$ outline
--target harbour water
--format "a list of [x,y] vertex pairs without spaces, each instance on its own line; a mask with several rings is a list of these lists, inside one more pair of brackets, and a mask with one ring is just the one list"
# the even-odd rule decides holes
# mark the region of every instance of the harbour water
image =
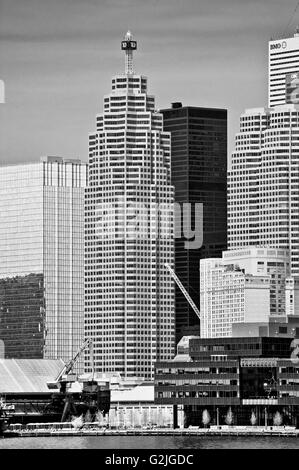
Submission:
[[64,436],[62,437],[35,437],[0,439],[0,449],[115,449],[113,450],[122,449],[299,449],[299,438],[274,436],[268,437],[261,436],[253,437],[235,436],[237,437],[225,436],[120,436]]

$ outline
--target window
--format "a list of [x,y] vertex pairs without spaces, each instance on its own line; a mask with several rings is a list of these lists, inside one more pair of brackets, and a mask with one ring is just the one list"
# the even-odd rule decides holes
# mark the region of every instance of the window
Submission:
[[279,334],[287,334],[287,327],[279,327]]

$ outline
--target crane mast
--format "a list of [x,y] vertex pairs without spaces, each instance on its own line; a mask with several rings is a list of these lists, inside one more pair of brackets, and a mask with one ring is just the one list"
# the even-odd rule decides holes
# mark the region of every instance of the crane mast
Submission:
[[170,274],[185,297],[187,301],[191,307],[198,317],[200,320],[200,312],[188,293],[187,291],[174,271],[167,262],[166,264],[165,262],[165,267],[167,268],[170,273]]

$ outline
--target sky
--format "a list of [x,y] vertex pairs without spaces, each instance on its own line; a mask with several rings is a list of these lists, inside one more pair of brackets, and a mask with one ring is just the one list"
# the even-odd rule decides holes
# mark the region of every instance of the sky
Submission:
[[138,43],[138,49],[134,56],[134,71],[148,77],[149,93],[156,96],[156,109],[168,108],[175,101],[181,101],[183,105],[224,108],[228,110],[229,153],[233,150],[234,135],[238,129],[239,116],[246,108],[267,106],[267,56],[269,39],[292,36],[299,21],[299,8],[296,0],[0,0],[0,79],[5,83],[5,104],[0,104],[0,164],[35,161],[45,154],[88,160],[88,133],[95,130],[95,115],[103,111],[103,96],[111,91],[111,76],[124,71],[124,55],[120,48],[120,43],[129,28]]

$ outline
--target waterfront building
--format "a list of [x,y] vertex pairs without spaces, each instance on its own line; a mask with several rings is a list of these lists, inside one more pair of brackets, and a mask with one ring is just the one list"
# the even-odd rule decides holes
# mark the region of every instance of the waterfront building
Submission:
[[289,251],[290,275],[295,276],[299,274],[299,180],[297,176],[299,168],[299,106],[294,104],[286,104],[269,109],[262,108],[247,110],[241,115],[240,124],[240,131],[236,136],[236,148],[232,155],[231,168],[228,175],[228,249],[233,250],[251,246],[275,248]]
[[288,251],[271,249],[247,247],[242,250],[225,251],[221,258],[208,259],[200,261],[201,330],[201,337],[207,338],[231,336],[233,323],[250,322],[267,322],[270,315],[283,316],[288,312],[286,304],[286,285],[289,273]]
[[41,358],[71,360],[84,339],[84,280],[83,276],[84,256],[84,189],[86,185],[86,165],[79,160],[64,159],[57,157],[42,157],[40,162],[4,166],[0,168],[0,339],[4,342],[5,358]]
[[[287,76],[291,77],[293,75],[299,72],[299,31],[297,27],[297,30],[293,37],[269,41],[268,58],[268,106],[273,107],[284,104],[289,101],[290,98],[286,89],[288,84]],[[298,80],[297,82],[297,88],[298,86]]]
[[[83,374],[71,380],[67,389],[67,394],[71,394],[76,403],[78,414],[84,413],[86,419],[88,415],[101,426],[106,426],[112,428],[123,428],[127,427],[139,429],[146,427],[173,427],[173,405],[157,405],[154,401],[154,383],[145,381],[137,378],[125,380],[117,374],[104,374],[96,373],[92,374]],[[64,364],[62,360],[14,359],[0,359],[0,396],[10,408],[10,414],[9,419],[10,423],[40,423],[39,427],[42,427],[42,423],[53,423],[48,427],[53,428],[55,423],[61,422],[64,406],[64,402],[58,389],[50,391],[46,382],[52,383],[62,369]],[[84,386],[89,380],[98,385],[97,402],[98,410],[92,402],[91,411],[87,412],[83,405],[83,394]],[[68,424],[73,427],[70,422],[64,422],[61,426]],[[88,399],[84,402],[88,404]]]
[[[186,249],[183,238],[175,238],[175,271],[179,278],[200,310],[199,281],[199,260],[205,258],[220,257],[223,250],[227,249],[227,229],[226,223],[227,203],[226,199],[227,177],[227,110],[223,109],[188,106],[184,106],[180,103],[173,103],[172,108],[160,110],[164,118],[164,130],[171,133],[171,177],[175,190],[175,203],[203,203],[203,243],[200,248],[192,249]],[[186,334],[199,334],[199,320],[180,290],[176,285],[175,295],[176,341]],[[194,212],[192,208],[191,220],[194,228]]]
[[[173,187],[171,183],[170,134],[163,131],[163,115],[155,111],[155,98],[147,93],[147,78],[133,72],[132,55],[137,46],[129,31],[121,45],[126,55],[125,73],[112,77],[112,92],[104,96],[104,111],[96,117],[96,129],[89,137],[89,186],[86,193],[85,274],[85,335],[92,338],[94,346],[94,367],[97,372],[119,372],[125,377],[138,376],[150,379],[154,376],[154,361],[171,358],[174,352],[174,288],[172,279],[164,264],[174,265],[173,215],[170,209],[173,202]],[[89,354],[86,351],[86,371],[90,371]],[[169,230],[164,231],[166,219]]]
[[174,360],[157,363],[155,369],[155,404],[173,404],[175,414],[177,406],[184,406],[185,427],[192,425],[203,427],[203,413],[209,416],[209,425],[249,425],[253,423],[265,426],[275,424],[274,417],[279,413],[281,424],[286,425],[299,426],[299,365],[298,358],[291,359],[293,337],[265,337],[224,338],[208,339],[198,338],[189,340],[189,359],[177,356]]

